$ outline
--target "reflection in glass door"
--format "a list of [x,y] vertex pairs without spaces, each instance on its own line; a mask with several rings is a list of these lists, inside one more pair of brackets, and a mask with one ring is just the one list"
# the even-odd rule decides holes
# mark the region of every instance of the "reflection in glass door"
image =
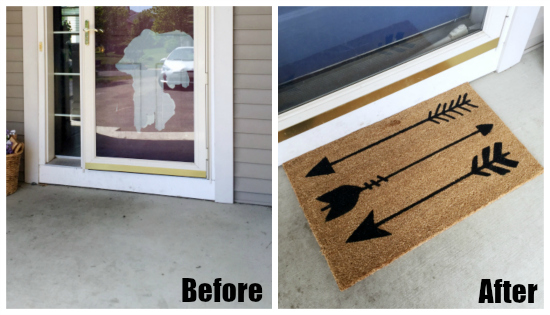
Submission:
[[180,162],[195,162],[195,134],[194,113],[195,95],[194,78],[195,60],[194,11],[193,7],[123,6],[125,7],[95,7],[95,128],[96,156],[101,157]]
[[470,35],[480,32],[483,28],[487,7],[470,7],[466,6],[448,7],[295,7],[279,7],[278,14],[279,31],[278,46],[278,110],[281,114],[369,78]]

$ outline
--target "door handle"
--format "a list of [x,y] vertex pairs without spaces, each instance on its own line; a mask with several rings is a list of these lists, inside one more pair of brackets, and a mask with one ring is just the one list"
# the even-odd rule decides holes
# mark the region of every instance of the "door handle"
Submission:
[[103,30],[101,29],[90,29],[89,26],[89,20],[86,20],[85,23],[85,28],[83,30],[85,33],[85,44],[88,45],[89,45],[89,32],[91,31],[100,32],[98,33],[103,33]]
[[86,28],[82,30],[86,32],[90,31],[93,31],[103,33],[103,30],[101,29],[90,29]]

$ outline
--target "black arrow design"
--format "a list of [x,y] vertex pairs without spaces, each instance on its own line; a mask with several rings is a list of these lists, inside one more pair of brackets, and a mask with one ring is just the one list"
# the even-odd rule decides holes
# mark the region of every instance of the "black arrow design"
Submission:
[[370,183],[365,182],[364,187],[348,185],[341,186],[317,198],[317,200],[328,203],[330,204],[320,210],[324,211],[330,209],[325,221],[329,221],[338,217],[352,210],[355,206],[362,191],[369,189],[372,190],[374,186],[379,187],[382,182],[386,182],[392,177],[421,162],[444,150],[457,144],[479,133],[485,136],[491,132],[493,125],[491,124],[484,124],[476,126],[477,131],[473,132],[468,135],[449,144],[404,167],[384,177],[382,176],[377,176],[378,180],[371,180]]
[[438,124],[442,121],[449,122],[449,119],[456,119],[455,117],[450,115],[450,113],[454,113],[463,117],[463,113],[456,110],[459,108],[468,112],[472,112],[465,106],[467,105],[476,108],[479,106],[470,103],[471,99],[467,99],[468,93],[459,96],[455,105],[454,100],[451,101],[448,108],[446,102],[441,109],[441,102],[437,107],[436,111],[432,115],[432,111],[430,111],[427,118],[412,125],[376,142],[371,144],[335,161],[331,162],[325,156],[320,162],[314,166],[306,176],[306,177],[310,177],[322,175],[327,175],[335,172],[332,166],[366,150],[371,148],[396,136],[412,129],[427,122],[432,122]]
[[505,158],[509,153],[502,154],[502,143],[498,142],[494,144],[493,160],[490,162],[490,147],[485,147],[482,151],[482,157],[483,163],[480,167],[478,164],[478,155],[473,158],[470,172],[447,185],[401,210],[380,221],[375,224],[373,211],[371,211],[367,217],[352,234],[345,243],[357,242],[391,235],[390,232],[380,229],[379,226],[402,214],[407,211],[469,177],[473,175],[488,176],[492,174],[482,171],[486,169],[490,170],[500,175],[505,175],[511,171],[493,164],[499,164],[509,167],[516,168],[519,162]]

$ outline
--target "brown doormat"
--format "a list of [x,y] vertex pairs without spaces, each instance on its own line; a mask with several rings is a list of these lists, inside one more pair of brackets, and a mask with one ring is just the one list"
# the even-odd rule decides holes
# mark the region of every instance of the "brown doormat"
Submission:
[[543,172],[543,168],[468,83],[451,90],[287,162],[283,165],[301,206],[340,289],[344,290],[481,208]]

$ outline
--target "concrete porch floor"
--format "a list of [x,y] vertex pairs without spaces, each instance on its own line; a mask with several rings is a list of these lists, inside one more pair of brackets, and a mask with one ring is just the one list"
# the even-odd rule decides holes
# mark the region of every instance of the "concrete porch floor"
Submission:
[[[283,169],[278,167],[278,308],[542,308],[544,295],[543,240],[544,236],[543,199],[543,176],[539,176],[482,209],[343,292],[340,292],[323,256]],[[498,115],[537,160],[543,165],[544,142],[543,137],[544,102],[543,97],[543,46],[524,55],[520,63],[501,73],[492,73],[471,83],[474,89]],[[538,284],[535,303],[478,304],[480,283],[483,278],[508,280],[513,284]]]
[[[50,185],[44,186],[23,184],[15,194],[7,197],[7,287],[6,304],[8,308],[272,308],[272,212],[270,207],[236,204],[219,204],[208,201],[111,191]],[[245,303],[209,302],[181,303],[183,277],[196,279],[197,283],[213,283],[215,278],[222,278],[222,283],[259,283],[264,291],[260,302],[251,302],[246,298]]]

